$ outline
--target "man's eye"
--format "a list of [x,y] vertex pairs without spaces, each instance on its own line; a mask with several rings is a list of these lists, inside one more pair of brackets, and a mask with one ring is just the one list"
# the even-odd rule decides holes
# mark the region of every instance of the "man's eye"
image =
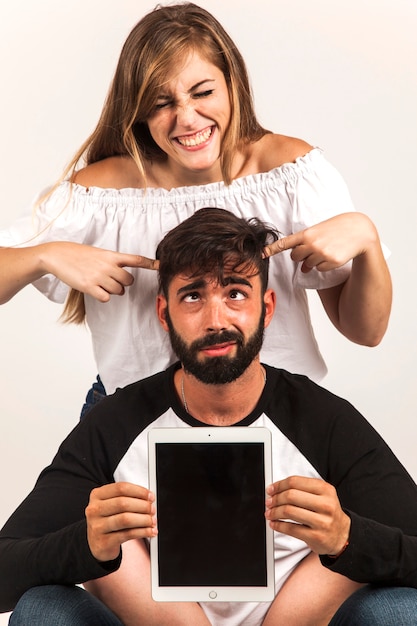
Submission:
[[242,291],[238,290],[232,290],[229,295],[230,298],[234,300],[243,300],[247,297],[246,296]]
[[198,293],[194,292],[193,292],[184,296],[183,301],[186,302],[194,302],[198,301],[200,297]]

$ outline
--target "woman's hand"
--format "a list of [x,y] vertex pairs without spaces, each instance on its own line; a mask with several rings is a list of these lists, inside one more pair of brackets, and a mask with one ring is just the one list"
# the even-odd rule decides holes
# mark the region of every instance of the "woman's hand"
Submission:
[[324,272],[340,267],[350,260],[367,252],[370,247],[379,243],[379,238],[375,227],[371,220],[363,214],[352,212],[338,215],[306,229],[279,239],[265,248],[265,256],[271,256],[291,248],[291,259],[302,264],[301,269],[305,274],[315,268],[319,271]]
[[151,269],[157,268],[157,261],[137,255],[122,253],[76,243],[64,242],[45,243],[46,250],[41,256],[41,260],[48,271],[74,289],[91,296],[102,302],[107,302],[111,295],[124,295],[126,287],[130,286],[134,280],[132,274],[123,268],[128,267]]
[[340,267],[352,259],[352,267],[348,278],[341,284],[318,290],[319,295],[326,313],[334,325],[345,337],[360,345],[375,346],[382,340],[388,326],[392,301],[392,287],[390,275],[376,228],[368,217],[360,213],[345,213],[326,220],[302,231],[282,238],[265,248],[265,256],[270,256],[291,248],[291,259],[300,263],[302,272],[309,273],[314,267],[321,273]]
[[158,268],[159,262],[142,256],[117,252],[77,243],[61,242],[50,242],[36,246],[21,248],[0,248],[0,304],[5,303],[24,287],[47,274],[52,274],[70,287],[95,298],[101,302],[107,302],[111,295],[124,295],[126,287],[130,286],[134,280],[132,274],[124,268],[141,268],[154,270]]

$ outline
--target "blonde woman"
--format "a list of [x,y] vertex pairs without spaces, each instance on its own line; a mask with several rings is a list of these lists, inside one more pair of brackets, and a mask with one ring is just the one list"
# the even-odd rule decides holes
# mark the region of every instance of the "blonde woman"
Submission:
[[367,216],[356,212],[343,179],[321,152],[304,141],[273,133],[261,127],[255,115],[247,71],[241,55],[225,30],[210,13],[191,3],[156,7],[135,26],[126,41],[97,127],[75,156],[61,180],[38,199],[34,220],[32,213],[0,234],[0,302],[6,302],[30,282],[53,301],[65,303],[64,320],[79,323],[85,319],[90,329],[99,377],[88,397],[88,405],[106,393],[165,368],[175,358],[154,314],[154,300],[157,284],[152,262],[157,243],[168,231],[202,207],[220,207],[244,217],[255,216],[274,225],[283,236],[267,253],[276,255],[271,265],[270,282],[278,296],[278,311],[267,333],[262,357],[267,363],[320,380],[327,373],[310,322],[305,289],[316,289],[332,323],[350,340],[369,347],[378,344],[386,331],[391,305],[391,281],[375,226]]

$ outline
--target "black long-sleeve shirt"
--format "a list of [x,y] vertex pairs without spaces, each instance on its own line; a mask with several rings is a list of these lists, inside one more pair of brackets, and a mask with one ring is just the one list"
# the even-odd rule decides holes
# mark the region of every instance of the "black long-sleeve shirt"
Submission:
[[[271,430],[273,445],[273,481],[295,474],[321,478],[335,486],[342,506],[352,519],[349,547],[338,559],[320,557],[324,566],[360,582],[417,587],[417,486],[386,444],[367,421],[347,402],[333,395],[308,379],[266,366],[267,383],[256,408],[235,426],[265,426]],[[93,488],[121,479],[148,487],[147,448],[147,431],[153,427],[196,427],[204,425],[186,413],[175,393],[173,378],[176,365],[161,373],[121,389],[98,404],[64,441],[51,465],[42,472],[33,490],[7,522],[0,533],[0,611],[12,611],[19,597],[29,588],[44,584],[76,584],[105,575],[119,568],[122,556],[108,563],[97,562],[88,546],[84,511]],[[302,560],[309,550],[303,543],[275,532],[276,576],[284,581],[291,569],[283,555],[291,548]]]

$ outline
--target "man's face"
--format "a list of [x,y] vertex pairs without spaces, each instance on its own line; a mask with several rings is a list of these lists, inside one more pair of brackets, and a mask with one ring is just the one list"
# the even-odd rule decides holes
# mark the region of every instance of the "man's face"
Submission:
[[206,384],[224,384],[238,379],[258,355],[262,345],[264,329],[272,316],[275,302],[273,291],[269,290],[262,296],[260,279],[258,275],[234,273],[225,273],[224,286],[211,276],[203,276],[190,278],[184,275],[175,276],[169,287],[168,301],[161,295],[158,299],[158,314],[162,325],[169,332],[173,349],[183,365],[184,369]]

